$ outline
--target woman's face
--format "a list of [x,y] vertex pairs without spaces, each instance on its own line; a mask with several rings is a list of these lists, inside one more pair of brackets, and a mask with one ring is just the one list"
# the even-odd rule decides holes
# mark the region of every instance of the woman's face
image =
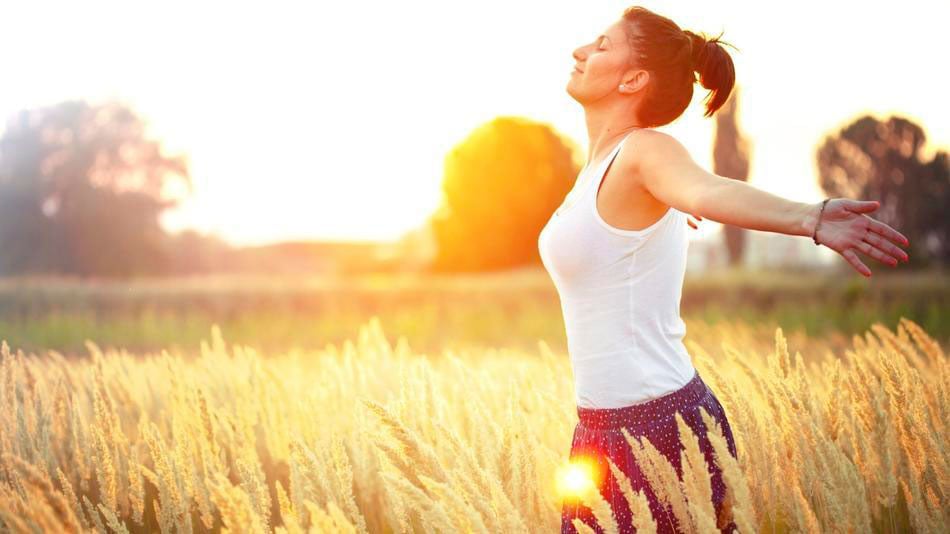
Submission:
[[611,94],[619,95],[618,86],[624,82],[624,75],[629,67],[629,46],[621,20],[612,24],[591,41],[576,49],[573,54],[576,63],[567,86],[568,93],[577,101],[584,102],[600,99]]

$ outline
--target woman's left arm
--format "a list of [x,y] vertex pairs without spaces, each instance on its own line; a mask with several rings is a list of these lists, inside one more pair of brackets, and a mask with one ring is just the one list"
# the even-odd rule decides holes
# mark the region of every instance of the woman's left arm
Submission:
[[[818,222],[822,202],[804,203],[789,200],[754,187],[742,181],[726,178],[709,172],[696,164],[686,149],[673,137],[661,132],[650,131],[638,137],[634,172],[643,187],[659,201],[676,209],[725,224],[756,230],[811,237]],[[907,238],[886,224],[864,215],[878,209],[880,202],[835,198],[828,201],[821,215],[816,238],[819,243],[838,252],[862,275],[871,276],[870,269],[856,256],[856,250],[894,267],[899,260],[908,261],[908,255],[893,242],[908,246]]]

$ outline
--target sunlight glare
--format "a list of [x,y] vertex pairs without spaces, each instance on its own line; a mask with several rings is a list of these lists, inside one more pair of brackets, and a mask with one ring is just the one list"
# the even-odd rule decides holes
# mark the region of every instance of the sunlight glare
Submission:
[[563,466],[558,470],[557,477],[557,494],[562,498],[578,498],[595,488],[597,484],[595,480],[594,471],[591,460],[587,458],[575,457],[567,465]]

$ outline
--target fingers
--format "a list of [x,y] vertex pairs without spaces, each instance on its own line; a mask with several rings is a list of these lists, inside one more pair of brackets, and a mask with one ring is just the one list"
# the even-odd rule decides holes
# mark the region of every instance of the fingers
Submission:
[[871,272],[869,268],[859,259],[852,249],[845,249],[841,254],[858,272],[867,277],[871,277]]
[[883,222],[872,219],[868,229],[892,241],[900,243],[904,246],[910,245],[908,239],[902,234]]
[[877,259],[881,260],[875,254],[879,253],[886,257],[887,263],[895,265],[899,261],[908,261],[909,257],[905,252],[895,245],[874,233],[869,233],[865,236],[864,241],[872,245],[871,250],[872,254],[868,254]]
[[870,243],[866,241],[862,241],[857,248],[865,254],[885,264],[892,266],[896,266],[898,262],[896,258],[891,256],[876,248]]
[[847,199],[845,206],[846,209],[854,213],[869,213],[877,210],[880,205],[879,201],[864,201]]

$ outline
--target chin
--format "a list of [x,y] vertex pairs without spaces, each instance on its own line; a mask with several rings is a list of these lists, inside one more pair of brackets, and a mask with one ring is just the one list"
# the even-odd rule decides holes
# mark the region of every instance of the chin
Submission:
[[569,87],[565,88],[565,92],[575,101],[579,103],[581,103],[581,101],[578,97],[576,93],[568,86]]
[[573,98],[571,99],[577,100],[577,98],[572,90],[570,81],[566,84],[565,88],[565,92]]

